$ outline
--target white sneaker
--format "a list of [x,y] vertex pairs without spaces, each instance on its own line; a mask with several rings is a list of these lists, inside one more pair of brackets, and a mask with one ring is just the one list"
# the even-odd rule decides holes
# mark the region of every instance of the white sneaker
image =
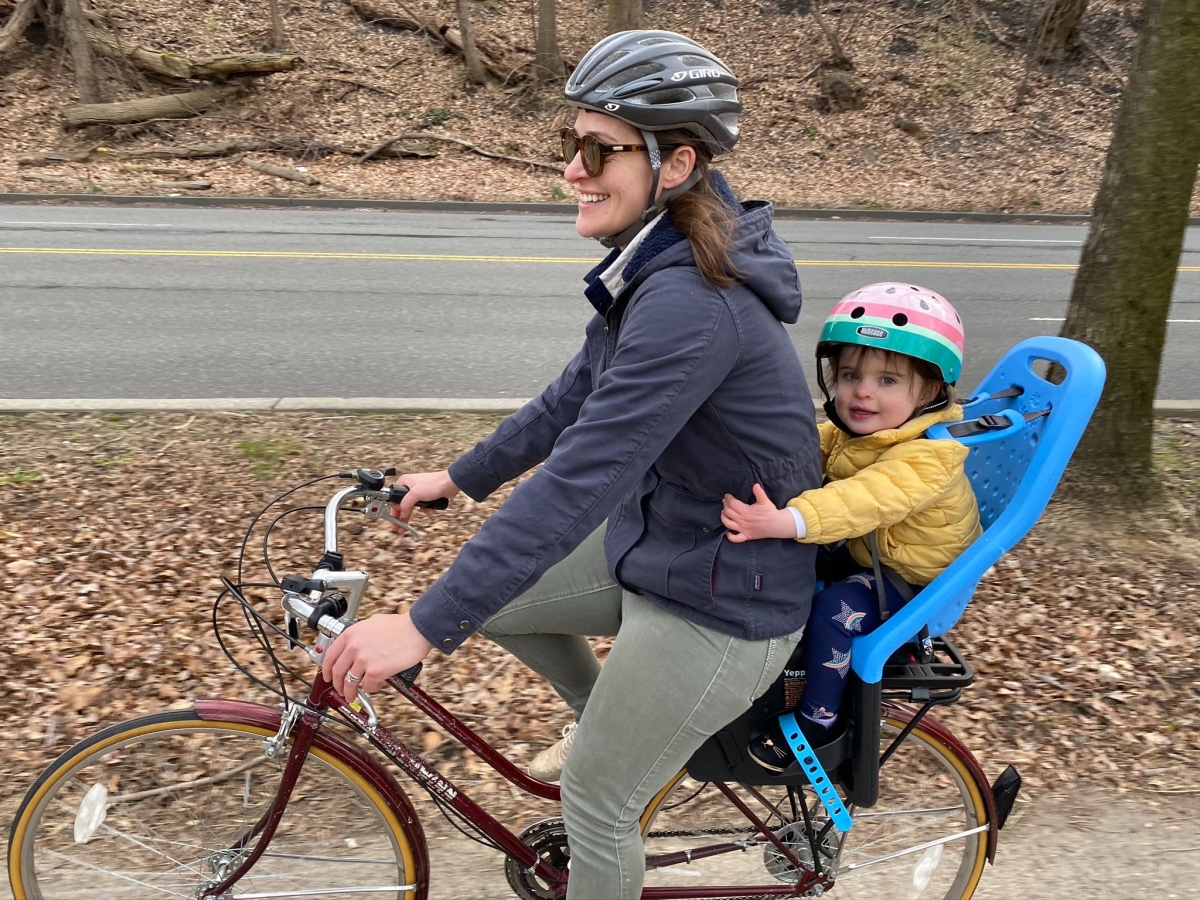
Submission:
[[550,782],[557,782],[560,778],[577,729],[577,723],[572,723],[562,728],[562,738],[550,747],[537,754],[528,766],[527,771],[529,775],[541,781]]

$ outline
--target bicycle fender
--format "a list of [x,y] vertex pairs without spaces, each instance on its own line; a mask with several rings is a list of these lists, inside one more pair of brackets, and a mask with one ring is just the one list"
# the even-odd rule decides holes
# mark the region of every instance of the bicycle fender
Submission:
[[[993,793],[988,780],[977,760],[962,742],[931,715],[927,714],[920,722],[920,727],[955,753],[967,768],[979,789],[984,802],[988,818],[987,861],[993,864],[998,840],[998,814]],[[880,705],[882,717],[892,718],[906,724],[912,720],[916,711],[905,706],[884,702]]]
[[[427,842],[418,816],[409,797],[386,769],[374,758],[352,743],[337,735],[321,729],[314,735],[313,746],[359,772],[388,803],[399,820],[404,825],[413,844],[412,851],[417,873],[418,896],[424,896],[428,886],[430,865]],[[192,706],[198,717],[207,721],[225,721],[260,727],[274,732],[278,731],[282,716],[280,709],[243,701],[216,699],[196,701]]]

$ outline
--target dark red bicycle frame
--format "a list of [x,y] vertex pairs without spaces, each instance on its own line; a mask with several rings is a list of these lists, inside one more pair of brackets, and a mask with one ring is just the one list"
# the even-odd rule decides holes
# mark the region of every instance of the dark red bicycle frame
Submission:
[[[249,870],[266,849],[277,828],[310,750],[315,746],[360,771],[420,836],[420,846],[413,847],[418,892],[427,887],[430,863],[416,813],[400,784],[374,759],[340,737],[321,730],[319,711],[331,708],[357,724],[357,730],[422,787],[460,815],[507,854],[552,886],[556,896],[565,896],[568,871],[550,865],[520,839],[380,725],[368,733],[366,714],[352,709],[318,671],[304,711],[291,729],[292,744],[275,800],[265,814],[239,842],[238,849],[257,839],[249,856],[225,880],[204,892],[205,897],[219,896],[229,891]],[[421,689],[394,676],[388,683],[458,741],[480,757],[501,776],[529,794],[551,801],[560,801],[560,787],[530,777]],[[829,878],[808,872],[795,884],[777,884],[754,887],[737,886],[694,889],[654,887],[643,889],[643,900],[665,900],[802,895],[817,884],[830,887]],[[196,702],[195,709],[200,718],[215,721],[232,721],[278,731],[282,717],[280,710],[240,701],[212,700]],[[648,868],[675,865],[744,849],[741,844],[721,843],[646,859]],[[725,784],[716,785],[778,851],[800,872],[807,868]]]

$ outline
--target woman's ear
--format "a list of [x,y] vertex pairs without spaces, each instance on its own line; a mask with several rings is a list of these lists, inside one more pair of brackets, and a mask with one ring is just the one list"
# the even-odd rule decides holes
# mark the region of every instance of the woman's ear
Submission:
[[686,144],[675,148],[664,161],[659,181],[660,187],[660,193],[678,186],[684,182],[692,172],[696,164],[696,149]]

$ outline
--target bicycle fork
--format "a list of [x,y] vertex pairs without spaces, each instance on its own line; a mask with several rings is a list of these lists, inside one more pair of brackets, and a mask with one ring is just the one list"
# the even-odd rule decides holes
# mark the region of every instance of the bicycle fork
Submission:
[[303,705],[293,703],[281,719],[280,729],[275,737],[264,740],[264,755],[272,759],[287,743],[290,736],[294,738],[274,801],[258,822],[229,849],[230,858],[236,858],[257,835],[258,840],[251,852],[232,873],[226,875],[220,883],[201,888],[196,895],[199,900],[225,897],[231,889],[252,867],[266,850],[278,827],[316,734],[320,727],[320,717],[310,709],[305,713]]

